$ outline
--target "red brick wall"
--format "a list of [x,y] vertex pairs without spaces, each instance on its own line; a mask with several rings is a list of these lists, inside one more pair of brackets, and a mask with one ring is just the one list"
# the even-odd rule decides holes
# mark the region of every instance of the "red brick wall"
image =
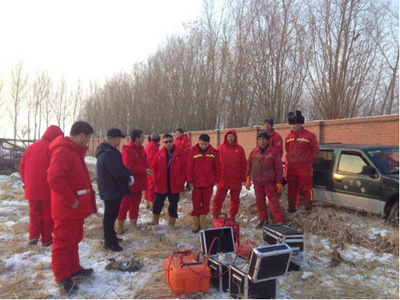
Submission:
[[[399,145],[399,115],[389,115],[385,116],[380,116],[357,118],[332,120],[307,122],[303,127],[315,134],[320,144],[336,142],[372,145]],[[248,155],[252,149],[256,146],[256,138],[258,131],[262,128],[262,124],[257,127],[235,128],[237,132],[239,144],[242,145]],[[216,147],[223,142],[223,137],[226,130],[215,130],[188,132],[188,135],[193,145],[197,144],[200,134],[205,133],[210,136],[212,146]],[[289,133],[290,129],[289,124],[277,124],[273,127],[283,138]],[[103,140],[90,140],[88,155],[94,155],[95,149]],[[125,138],[120,147],[128,141]],[[147,145],[147,135],[144,144]]]

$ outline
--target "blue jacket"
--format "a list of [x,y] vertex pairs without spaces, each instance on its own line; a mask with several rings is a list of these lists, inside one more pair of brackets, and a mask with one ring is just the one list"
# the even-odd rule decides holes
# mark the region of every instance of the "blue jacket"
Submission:
[[100,198],[106,201],[121,199],[123,196],[131,194],[131,191],[129,185],[130,177],[133,174],[123,165],[122,156],[119,150],[115,148],[105,141],[97,147],[95,155],[97,159],[97,181]]

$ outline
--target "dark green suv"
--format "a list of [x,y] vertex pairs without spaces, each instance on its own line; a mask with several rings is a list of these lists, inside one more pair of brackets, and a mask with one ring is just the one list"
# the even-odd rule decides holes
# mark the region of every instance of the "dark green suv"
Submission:
[[313,167],[313,188],[315,200],[326,202],[350,208],[384,215],[392,223],[399,225],[399,148],[395,146],[373,146],[342,144],[325,144],[320,146],[320,153]]

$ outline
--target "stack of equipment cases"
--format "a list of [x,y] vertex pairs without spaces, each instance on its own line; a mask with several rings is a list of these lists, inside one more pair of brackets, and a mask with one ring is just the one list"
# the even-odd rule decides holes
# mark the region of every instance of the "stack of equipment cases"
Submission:
[[232,227],[223,227],[219,228],[216,228],[201,230],[200,235],[201,249],[204,255],[208,255],[208,265],[210,269],[211,275],[210,283],[221,292],[227,291],[229,287],[229,269],[231,265],[239,265],[241,266],[247,262],[247,259],[239,255],[235,255],[235,246]]
[[197,255],[187,251],[183,252],[178,250],[179,254],[174,253],[171,256],[164,259],[164,273],[166,282],[174,293],[178,294],[189,293],[204,292],[209,290],[210,276],[210,268],[203,262],[197,260]]
[[289,267],[289,271],[299,271],[303,262],[304,256],[304,236],[303,232],[295,230],[287,226],[283,225],[274,224],[272,225],[265,225],[263,229],[263,239],[266,244],[270,245],[281,244],[285,243],[293,249],[293,253]]
[[250,258],[249,263],[240,268],[233,265],[230,269],[229,293],[231,298],[237,298],[270,299],[276,299],[276,278],[277,278],[286,274],[291,258],[292,250],[287,244],[283,244],[277,245],[264,246],[253,248]]

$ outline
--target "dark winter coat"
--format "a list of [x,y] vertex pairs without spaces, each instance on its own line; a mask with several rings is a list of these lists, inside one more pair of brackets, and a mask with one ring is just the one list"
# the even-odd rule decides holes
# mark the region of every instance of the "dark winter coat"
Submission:
[[123,163],[122,156],[119,150],[115,148],[107,142],[103,142],[97,147],[95,155],[97,159],[97,181],[100,198],[106,201],[121,199],[123,196],[131,194],[129,186],[130,177],[133,174],[127,169]]

